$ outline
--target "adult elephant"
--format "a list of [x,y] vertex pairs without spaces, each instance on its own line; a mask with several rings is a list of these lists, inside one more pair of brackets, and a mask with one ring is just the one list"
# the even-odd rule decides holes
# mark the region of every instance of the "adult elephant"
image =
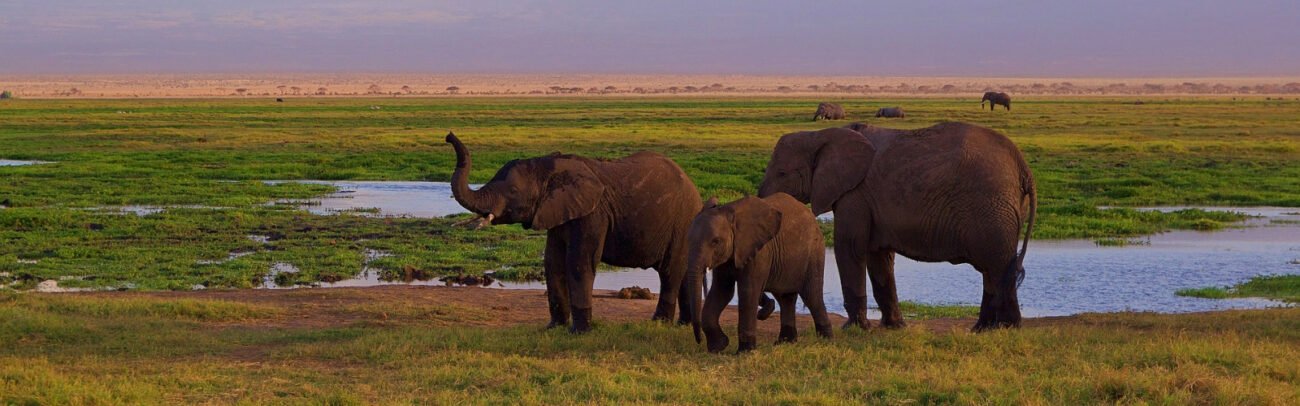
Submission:
[[[834,210],[834,247],[849,320],[845,327],[856,325],[867,329],[865,271],[870,278],[885,327],[898,327],[904,325],[898,305],[893,270],[895,252],[922,262],[968,263],[983,274],[983,297],[975,331],[1019,325],[1021,318],[1016,291],[1024,273],[1023,262],[1036,211],[1036,190],[1032,175],[1019,149],[1006,137],[990,129],[962,123],[945,123],[917,130],[894,130],[855,123],[854,129],[836,128],[783,135],[775,148],[758,193],[762,197],[783,191],[812,206],[815,215]],[[1027,223],[1019,254],[1015,251],[1021,226]]]
[[880,118],[906,118],[906,114],[901,107],[893,107],[889,108],[880,108],[877,113],[875,117]]
[[981,101],[981,108],[983,108],[985,102],[989,102],[990,111],[993,111],[997,105],[1003,105],[1006,110],[1010,110],[1011,99],[1008,94],[1000,92],[991,92],[985,92]]
[[695,185],[673,161],[656,153],[642,151],[620,159],[602,160],[561,154],[511,161],[500,168],[492,179],[475,192],[467,184],[472,161],[469,151],[455,135],[449,133],[445,139],[457,152],[457,164],[451,180],[453,195],[460,205],[492,224],[521,224],[527,228],[547,231],[544,263],[551,320],[548,328],[565,325],[572,314],[571,332],[580,333],[590,330],[593,280],[598,262],[623,267],[655,268],[660,275],[661,293],[653,319],[668,320],[674,316],[674,303],[680,306],[680,323],[691,323],[688,292],[681,289],[686,280],[687,236],[693,218],[701,209],[702,203]]
[[844,109],[838,104],[824,102],[819,104],[812,121],[816,121],[820,119],[831,120],[837,120],[844,119],[846,116]]

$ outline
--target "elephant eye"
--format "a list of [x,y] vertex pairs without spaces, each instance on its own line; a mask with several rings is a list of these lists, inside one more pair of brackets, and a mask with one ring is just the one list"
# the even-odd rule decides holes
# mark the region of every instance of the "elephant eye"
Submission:
[[720,244],[720,239],[716,238],[715,238],[710,241],[711,246],[712,245],[716,245]]

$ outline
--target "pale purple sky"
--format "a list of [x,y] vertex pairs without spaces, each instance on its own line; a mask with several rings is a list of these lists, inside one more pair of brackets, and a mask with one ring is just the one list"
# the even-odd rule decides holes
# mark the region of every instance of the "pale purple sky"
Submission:
[[454,73],[690,73],[963,76],[1300,76],[1300,1],[1099,0],[1081,1],[1003,0],[839,1],[534,1],[186,0],[3,0],[0,4],[0,73],[403,72]]

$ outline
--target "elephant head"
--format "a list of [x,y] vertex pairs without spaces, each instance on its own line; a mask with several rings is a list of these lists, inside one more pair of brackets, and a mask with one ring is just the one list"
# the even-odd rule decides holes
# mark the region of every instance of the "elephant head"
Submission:
[[839,198],[863,181],[874,159],[876,149],[860,132],[844,128],[829,128],[818,131],[793,133],[782,136],[775,147],[759,189],[759,196],[764,197],[780,192],[787,193],[803,203],[811,203],[814,214],[818,215],[831,211]]
[[558,154],[523,160],[512,160],[499,169],[493,178],[476,191],[469,188],[468,177],[471,170],[471,159],[469,151],[454,134],[449,133],[445,141],[453,146],[457,155],[457,163],[451,181],[453,195],[459,204],[492,224],[521,224],[530,229],[545,230],[591,213],[596,209],[607,187],[580,158]]
[[[689,251],[687,280],[691,283],[690,303],[694,333],[697,342],[701,342],[701,295],[703,288],[705,270],[729,264],[738,271],[745,269],[753,261],[759,250],[776,236],[780,230],[782,214],[770,204],[756,197],[749,196],[723,206],[718,206],[716,198],[711,198],[694,220],[688,234]],[[719,351],[726,346],[725,337],[718,338],[710,336],[708,347],[710,351]]]

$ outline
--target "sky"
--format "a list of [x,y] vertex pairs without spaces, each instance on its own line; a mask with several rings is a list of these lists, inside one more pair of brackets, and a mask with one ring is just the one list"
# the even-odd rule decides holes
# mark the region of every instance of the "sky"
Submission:
[[1300,76],[1300,1],[1101,0],[1085,1],[1026,0],[752,1],[598,0],[561,1],[271,0],[0,0],[0,74],[118,73],[353,72],[435,73],[570,73],[822,75],[1064,77],[1205,76]]

